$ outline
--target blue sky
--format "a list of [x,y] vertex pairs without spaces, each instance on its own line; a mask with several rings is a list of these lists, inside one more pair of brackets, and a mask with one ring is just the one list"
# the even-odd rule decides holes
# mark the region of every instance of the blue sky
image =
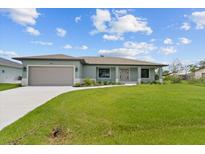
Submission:
[[0,56],[8,58],[15,56],[42,55],[45,54],[56,54],[60,53],[75,56],[97,56],[101,55],[108,56],[116,56],[137,59],[159,62],[165,63],[169,63],[177,58],[186,63],[192,63],[205,58],[205,9],[0,9]]

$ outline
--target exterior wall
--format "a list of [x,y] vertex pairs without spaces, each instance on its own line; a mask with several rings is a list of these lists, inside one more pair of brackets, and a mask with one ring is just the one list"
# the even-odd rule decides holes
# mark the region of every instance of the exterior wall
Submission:
[[[91,65],[83,65],[83,72],[82,70],[83,74],[82,77],[83,79],[88,78],[92,80],[99,81],[110,81],[115,82],[116,76],[115,67],[113,66],[107,66]],[[98,69],[100,68],[110,68],[111,72],[111,78],[109,79],[102,79],[98,77]]]
[[138,79],[138,71],[137,67],[135,68],[130,68],[130,81],[135,81],[135,83]]
[[[115,67],[97,67],[97,71],[95,72],[97,72],[97,76],[96,80],[99,81],[108,81],[115,82],[116,78],[116,71]],[[111,72],[110,78],[99,78],[99,68],[110,68],[110,72]]]
[[201,69],[195,72],[194,77],[197,79],[202,78],[202,73],[205,73],[205,68],[203,69]]
[[[116,71],[117,67],[119,68],[117,69],[124,68],[128,68],[130,72],[129,77],[130,75],[130,82],[137,82],[138,80],[138,67],[131,66],[108,66],[92,65],[83,65],[82,70],[83,68],[82,74],[83,72],[82,79],[83,79],[87,78],[98,81],[110,81],[115,82],[116,80]],[[110,68],[111,70],[111,78],[107,79],[100,79],[98,76],[98,68]],[[155,68],[153,67],[140,67],[143,68],[149,68],[149,78],[142,78],[142,82],[151,82],[155,80]],[[118,72],[118,80],[120,74]]]
[[[0,83],[17,83],[21,81],[17,79],[20,77],[18,76],[22,76],[22,69],[20,68],[16,68],[4,66],[0,66]],[[4,70],[5,72],[3,73],[2,71]]]
[[23,69],[22,80],[22,85],[28,85],[28,80],[27,76],[28,66],[31,65],[52,65],[50,66],[55,65],[71,65],[75,66],[76,69],[77,67],[77,72],[75,69],[75,78],[74,82],[80,82],[82,77],[82,63],[81,65],[80,61],[71,61],[55,60],[23,60],[22,63],[23,63],[23,67],[26,67],[27,68],[25,72]]
[[[30,65],[73,65],[77,70],[77,72],[75,68],[75,78],[74,82],[81,82],[83,79],[88,78],[97,81],[107,81],[118,82],[119,77],[120,73],[118,73],[118,79],[116,75],[118,70],[121,68],[129,68],[130,73],[129,76],[130,82],[137,82],[139,77],[138,76],[138,66],[116,66],[110,65],[112,66],[94,65],[82,65],[80,61],[71,61],[53,60],[23,60],[22,63],[23,63],[23,67],[26,67],[27,69],[23,71],[22,77],[23,77],[22,81],[22,85],[27,85],[28,83],[27,73],[29,64]],[[98,69],[100,68],[110,68],[111,70],[111,77],[108,79],[100,79],[98,76]],[[142,78],[141,81],[144,82],[150,82],[155,80],[155,67],[150,67],[146,66],[142,67],[141,65],[141,69],[145,68],[149,68],[149,78]]]
[[96,66],[90,65],[83,65],[82,69],[83,69],[82,73],[82,77],[83,79],[88,78],[94,80],[96,80]]
[[149,78],[141,78],[141,81],[144,82],[151,82],[155,80],[155,68],[143,67],[141,67],[141,69],[145,69],[149,68]]

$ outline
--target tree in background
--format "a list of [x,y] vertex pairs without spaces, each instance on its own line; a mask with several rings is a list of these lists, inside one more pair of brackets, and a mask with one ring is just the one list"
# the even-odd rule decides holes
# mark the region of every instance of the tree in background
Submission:
[[179,59],[175,59],[169,66],[169,70],[170,72],[175,74],[180,72],[181,70],[182,72],[183,66],[183,65]]
[[201,60],[199,63],[199,68],[204,68],[205,66],[205,60]]

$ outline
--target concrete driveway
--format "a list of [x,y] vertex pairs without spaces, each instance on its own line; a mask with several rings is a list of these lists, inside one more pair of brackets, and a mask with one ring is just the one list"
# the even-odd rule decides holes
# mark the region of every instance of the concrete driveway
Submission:
[[22,87],[14,89],[2,91],[0,93],[0,130],[17,120],[29,112],[41,105],[45,103],[49,100],[63,93],[71,91],[86,89],[100,88],[113,87],[113,85],[108,85],[110,86],[90,87],[78,87],[78,88],[70,86],[34,86]]
[[0,130],[18,119],[27,113],[31,111],[37,107],[43,104],[52,98],[62,93],[79,89],[83,89],[81,88],[76,88],[69,86],[53,87],[47,86],[49,87],[35,87],[30,86],[26,87],[22,87],[14,89],[3,91],[0,92]]

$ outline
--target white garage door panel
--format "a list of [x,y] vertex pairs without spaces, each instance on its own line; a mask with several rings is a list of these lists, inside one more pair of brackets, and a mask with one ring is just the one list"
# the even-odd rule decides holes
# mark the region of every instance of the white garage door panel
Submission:
[[73,85],[74,75],[73,76],[74,68],[72,67],[52,66],[30,66],[29,69],[29,85],[36,86],[69,86]]

